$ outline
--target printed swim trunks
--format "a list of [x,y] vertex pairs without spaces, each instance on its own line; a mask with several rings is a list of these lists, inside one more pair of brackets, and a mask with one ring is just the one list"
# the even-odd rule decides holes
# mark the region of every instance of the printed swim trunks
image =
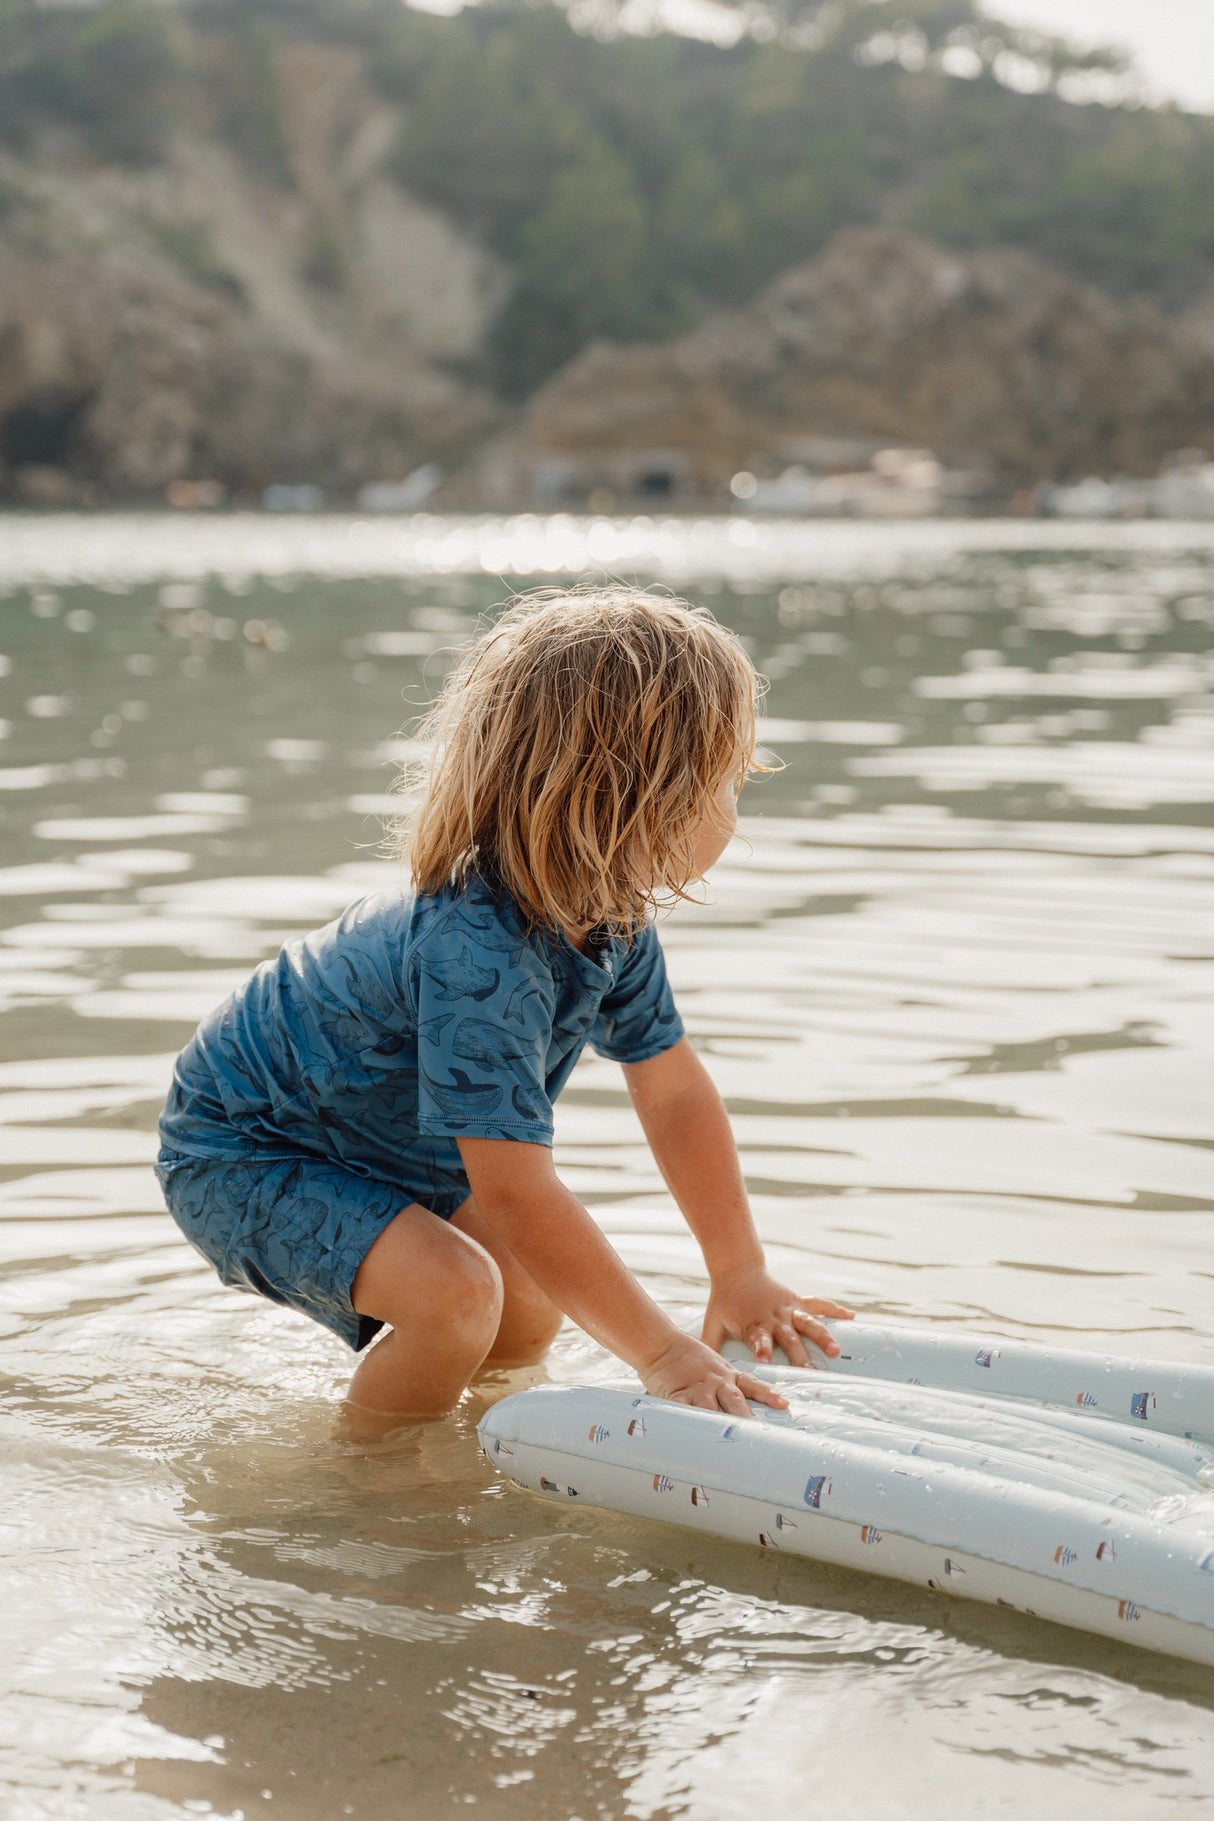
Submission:
[[[341,1337],[356,1352],[367,1346],[384,1324],[355,1311],[350,1297],[355,1276],[375,1239],[413,1198],[403,1187],[353,1172],[321,1158],[304,1155],[227,1160],[191,1157],[164,1147],[155,1166],[168,1208],[187,1238],[218,1273],[222,1281],[302,1311]],[[454,1207],[439,1211],[439,1217],[449,1217]]]

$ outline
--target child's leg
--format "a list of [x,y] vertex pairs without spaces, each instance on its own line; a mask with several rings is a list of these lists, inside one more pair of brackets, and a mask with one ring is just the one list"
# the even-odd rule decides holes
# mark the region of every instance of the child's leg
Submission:
[[452,1216],[449,1223],[479,1243],[497,1264],[503,1284],[503,1306],[496,1336],[485,1363],[516,1366],[533,1364],[544,1356],[563,1323],[562,1311],[549,1299],[481,1215],[469,1197]]
[[410,1204],[378,1235],[354,1278],[350,1297],[357,1312],[386,1322],[392,1329],[366,1352],[350,1384],[348,1401],[360,1409],[405,1416],[436,1416],[451,1409],[495,1342],[503,1307],[502,1275],[493,1257],[477,1241],[417,1204]]

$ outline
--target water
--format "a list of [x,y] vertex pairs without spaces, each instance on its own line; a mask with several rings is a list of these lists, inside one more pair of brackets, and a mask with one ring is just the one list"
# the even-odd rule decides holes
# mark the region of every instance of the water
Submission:
[[[221,1288],[163,1215],[149,1164],[166,1071],[196,1018],[278,943],[395,874],[374,853],[407,725],[480,611],[513,586],[599,569],[695,591],[745,635],[772,681],[766,739],[788,768],[743,794],[745,836],[714,876],[712,904],[673,917],[664,936],[683,1015],[730,1103],[768,1254],[788,1279],[871,1313],[1206,1362],[1213,1360],[1214,540],[1208,527],[776,526],[551,520],[368,521],[0,520],[0,1011],[0,1324],[4,1705],[0,1719],[0,1808],[10,1818],[441,1817],[464,1808],[504,1821],[722,1821],[821,1800],[862,1821],[914,1815],[947,1788],[949,1814],[1132,1817],[1203,1811],[1214,1795],[1210,1673],[1003,1613],[594,1511],[555,1514],[495,1478],[474,1448],[477,1411],[528,1375],[498,1375],[451,1420],[360,1451],[330,1439],[331,1413],[351,1364],[340,1345],[298,1318]],[[654,1294],[688,1324],[705,1296],[696,1250],[665,1201],[612,1066],[588,1058],[560,1106],[559,1166]],[[569,1328],[547,1370],[559,1382],[614,1375],[611,1361]]]

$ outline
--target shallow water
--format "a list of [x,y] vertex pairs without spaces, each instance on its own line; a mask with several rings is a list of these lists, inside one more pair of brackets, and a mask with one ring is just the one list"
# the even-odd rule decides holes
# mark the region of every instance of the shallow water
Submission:
[[[729,1821],[794,1801],[879,1819],[941,1812],[1127,1818],[1202,1811],[1214,1798],[1210,1673],[1020,1617],[591,1510],[555,1513],[500,1482],[475,1452],[477,1410],[526,1375],[499,1375],[450,1420],[359,1451],[329,1439],[349,1356],[298,1318],[221,1288],[160,1211],[151,1135],[172,1056],[202,1013],[280,941],[394,875],[373,852],[408,722],[480,612],[513,586],[601,568],[694,591],[745,635],[772,682],[765,739],[788,769],[746,788],[742,842],[714,874],[712,903],[671,918],[663,934],[684,1018],[730,1102],[761,1229],[780,1272],[875,1315],[1213,1362],[1214,540],[1208,527],[798,527],[634,521],[59,520],[0,519],[0,1453],[4,1490],[0,1805],[6,1817],[389,1816]],[[588,1057],[561,1104],[559,1164],[655,1296],[690,1324],[705,1292],[695,1249],[665,1200],[612,1066]],[[555,1381],[614,1376],[614,1364],[570,1328],[550,1359]]]

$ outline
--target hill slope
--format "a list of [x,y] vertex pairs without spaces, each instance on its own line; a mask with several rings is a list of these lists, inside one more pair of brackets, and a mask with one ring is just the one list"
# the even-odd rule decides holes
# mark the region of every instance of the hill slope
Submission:
[[[432,459],[468,477],[451,495],[475,501],[481,445],[534,450],[630,437],[680,446],[704,476],[806,430],[868,431],[993,464],[1012,479],[1080,467],[1139,469],[1200,434],[1209,414],[1201,352],[1214,316],[1214,122],[1168,113],[1069,106],[1055,93],[1013,94],[991,52],[972,82],[948,76],[940,59],[963,48],[967,0],[917,0],[939,31],[922,70],[874,60],[872,42],[742,43],[728,51],[673,38],[597,43],[548,6],[489,5],[448,20],[411,13],[393,1],[201,0],[176,8],[115,0],[84,11],[0,3],[0,497],[43,499],[159,497],[174,479],[212,475],[240,496],[276,480],[314,480],[340,494]],[[962,297],[925,305],[943,271],[961,275]]]
[[954,465],[986,476],[996,491],[1105,469],[1128,475],[1151,475],[1169,452],[1207,437],[1214,422],[1214,309],[1203,306],[1170,320],[1149,300],[1116,301],[1018,249],[997,249],[965,256],[941,250],[897,229],[867,228],[842,231],[818,259],[787,271],[744,310],[721,314],[675,341],[622,347],[601,342],[578,356],[533,396],[517,425],[488,444],[447,498],[514,504],[528,497],[536,477],[568,467],[571,479],[610,484],[614,458],[645,450],[671,456],[689,494],[720,495],[739,469],[766,470],[803,459],[810,442],[851,439],[930,448]]

